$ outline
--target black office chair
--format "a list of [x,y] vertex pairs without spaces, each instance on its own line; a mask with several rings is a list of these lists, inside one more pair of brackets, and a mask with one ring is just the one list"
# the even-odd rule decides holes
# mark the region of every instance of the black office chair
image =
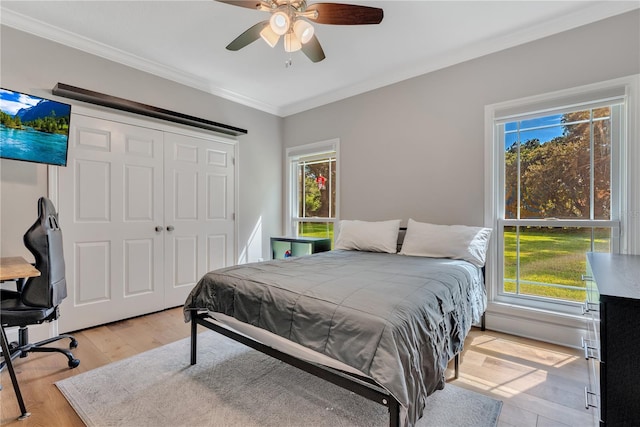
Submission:
[[[49,199],[42,197],[38,201],[38,219],[27,231],[24,236],[24,244],[35,257],[35,266],[42,275],[17,282],[17,291],[0,289],[0,320],[2,328],[2,334],[6,336],[5,328],[18,327],[18,342],[11,343],[8,347],[11,360],[21,357],[25,357],[32,352],[58,352],[67,356],[69,368],[75,368],[80,364],[80,360],[75,358],[69,349],[43,346],[65,338],[70,339],[70,349],[77,348],[78,342],[72,335],[64,334],[35,343],[29,343],[27,326],[53,321],[59,317],[59,305],[67,295],[61,230],[58,223],[58,216],[54,206]],[[3,352],[4,361],[0,363],[0,372],[7,366],[7,355]]]

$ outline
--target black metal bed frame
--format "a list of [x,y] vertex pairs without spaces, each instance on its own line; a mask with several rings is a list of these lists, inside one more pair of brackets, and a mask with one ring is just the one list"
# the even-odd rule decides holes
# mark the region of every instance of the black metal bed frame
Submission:
[[[191,365],[196,364],[197,342],[197,328],[198,324],[223,335],[263,353],[341,387],[387,407],[390,414],[390,427],[398,427],[400,423],[400,403],[385,390],[379,387],[372,379],[312,363],[295,357],[225,328],[207,320],[210,316],[206,313],[192,313],[191,328]],[[456,371],[458,365],[456,361]]]
[[[197,328],[198,324],[263,353],[341,387],[387,407],[390,415],[389,427],[400,427],[400,404],[392,395],[378,385],[370,378],[342,371],[303,360],[286,353],[265,345],[257,341],[212,322],[206,319],[213,319],[205,312],[198,312],[194,310],[191,315],[191,337],[190,364],[195,365],[197,361]],[[459,379],[460,352],[454,356],[454,378]],[[482,312],[480,328],[483,332],[486,327],[486,312]],[[482,266],[483,285],[486,286],[486,267]],[[406,227],[401,227],[400,231],[406,231]],[[397,244],[400,249],[401,243]]]
[[[297,358],[291,355],[268,346],[210,321],[207,319],[213,319],[205,312],[199,312],[193,311],[191,315],[191,337],[190,364],[194,366],[197,362],[197,328],[198,324],[281,361],[318,377],[387,407],[390,415],[389,427],[400,427],[400,404],[392,395],[378,385],[370,378],[320,365]],[[454,355],[454,376],[456,380],[459,376],[460,353]],[[485,314],[483,313],[481,321],[481,329],[485,331]]]

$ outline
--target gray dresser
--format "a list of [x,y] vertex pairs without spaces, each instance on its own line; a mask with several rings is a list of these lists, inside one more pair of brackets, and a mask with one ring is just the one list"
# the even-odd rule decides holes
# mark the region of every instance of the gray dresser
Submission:
[[589,317],[589,328],[591,335],[584,343],[585,357],[590,360],[591,383],[586,390],[586,406],[593,408],[601,426],[640,426],[640,256],[603,253],[587,253],[587,301],[585,305],[585,312]]

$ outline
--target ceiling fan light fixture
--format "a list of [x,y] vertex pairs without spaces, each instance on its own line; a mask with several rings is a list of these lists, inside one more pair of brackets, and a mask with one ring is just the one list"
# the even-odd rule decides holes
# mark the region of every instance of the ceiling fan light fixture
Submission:
[[314,34],[314,28],[311,24],[306,21],[302,20],[297,20],[294,24],[293,29],[294,33],[302,44],[305,44],[310,41]]
[[[294,52],[300,50],[314,63],[320,62],[326,58],[324,51],[315,34],[314,24],[345,25],[361,25],[378,24],[383,20],[384,12],[381,8],[353,4],[326,2],[320,2],[307,5],[308,0],[216,0],[219,2],[270,13],[269,19],[257,23],[246,30],[232,41],[225,49],[233,51],[240,50],[261,37],[273,48],[279,42],[280,36],[285,36],[284,47],[287,52]],[[286,62],[290,65],[291,59]]]
[[274,33],[278,35],[282,35],[286,34],[289,30],[291,22],[291,20],[287,13],[281,10],[273,13],[270,19],[270,26]]
[[275,47],[278,42],[280,38],[280,35],[276,34],[271,28],[268,24],[260,31],[260,35],[263,40],[271,47]]
[[284,48],[286,52],[293,52],[297,51],[301,49],[302,45],[301,41],[298,38],[293,32],[290,32],[284,35]]

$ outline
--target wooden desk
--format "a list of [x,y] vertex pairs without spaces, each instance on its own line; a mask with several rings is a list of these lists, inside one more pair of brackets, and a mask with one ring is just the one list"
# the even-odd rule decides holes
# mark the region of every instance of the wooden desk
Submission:
[[[41,272],[21,257],[2,257],[0,260],[0,281],[8,281],[40,276]],[[27,418],[30,414],[26,409],[19,387],[13,366],[11,356],[11,352],[3,325],[1,328],[1,344],[2,352],[7,368],[9,372],[18,403],[22,414],[18,419],[22,419]]]
[[31,264],[21,257],[2,257],[0,260],[0,281],[7,281],[20,279],[24,278],[40,276],[41,273]]

